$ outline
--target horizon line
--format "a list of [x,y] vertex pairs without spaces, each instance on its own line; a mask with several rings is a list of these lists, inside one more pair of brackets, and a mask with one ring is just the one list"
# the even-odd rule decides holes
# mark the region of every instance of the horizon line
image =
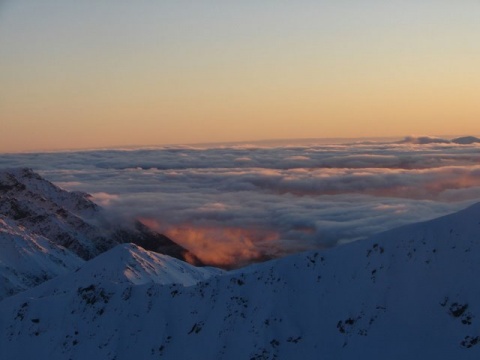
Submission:
[[[391,136],[373,136],[351,137],[319,137],[297,138],[272,138],[252,140],[223,141],[203,142],[149,144],[147,145],[115,145],[109,146],[87,147],[64,148],[56,149],[51,148],[43,149],[34,149],[19,151],[0,151],[0,155],[17,154],[48,153],[88,152],[91,151],[105,151],[109,150],[126,151],[169,148],[209,148],[232,147],[240,145],[248,146],[249,145],[259,145],[263,144],[267,147],[282,146],[289,146],[288,142],[321,142],[325,145],[334,145],[351,144],[363,141],[382,142],[390,143],[396,140],[404,140],[410,137],[417,138],[427,137],[428,138],[435,138],[447,140],[452,140],[456,138],[472,136],[476,138],[476,135],[460,135],[445,134],[441,135],[413,135]],[[291,146],[300,145],[298,144],[290,144]]]

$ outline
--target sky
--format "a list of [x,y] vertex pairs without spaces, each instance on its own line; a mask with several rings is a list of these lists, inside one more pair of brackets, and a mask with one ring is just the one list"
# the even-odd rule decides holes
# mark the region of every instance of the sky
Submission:
[[422,135],[479,134],[480,46],[480,2],[475,0],[449,1],[442,0],[392,1],[369,0],[315,1],[183,1],[145,1],[0,0],[0,152],[235,141],[268,139]]
[[64,189],[90,193],[94,201],[105,208],[114,223],[120,221],[124,224],[138,219],[151,228],[168,236],[197,255],[206,263],[234,267],[305,250],[324,249],[362,239],[382,231],[406,224],[431,219],[460,210],[480,200],[480,143],[459,144],[436,138],[409,138],[395,142],[319,143],[314,140],[277,145],[242,144],[223,146],[167,146],[155,148],[0,154],[0,168],[29,167]]

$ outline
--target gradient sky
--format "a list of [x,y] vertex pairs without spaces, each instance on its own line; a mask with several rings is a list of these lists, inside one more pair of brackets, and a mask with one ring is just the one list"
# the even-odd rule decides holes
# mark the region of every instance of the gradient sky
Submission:
[[277,1],[145,1],[0,0],[0,152],[55,149],[251,140],[278,138],[396,136],[415,134],[480,134],[480,0],[449,1],[383,1],[377,0]]

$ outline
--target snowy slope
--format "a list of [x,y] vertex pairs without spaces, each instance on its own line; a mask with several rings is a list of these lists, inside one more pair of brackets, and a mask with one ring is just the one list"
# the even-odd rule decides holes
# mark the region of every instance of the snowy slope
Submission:
[[12,169],[4,169],[0,171],[0,193],[3,195],[14,195],[18,201],[27,201],[39,205],[48,209],[52,209],[58,207],[62,207],[82,216],[93,216],[99,208],[96,204],[89,200],[89,195],[81,192],[69,192],[58,187],[43,178],[31,169],[25,168],[14,168]]
[[140,285],[149,283],[166,284],[174,283],[186,286],[190,286],[207,279],[212,276],[216,276],[224,273],[224,271],[216,268],[202,267],[204,268],[195,267],[187,263],[169,256],[156,253],[151,251],[147,251],[139,246],[131,244],[121,244],[86,263],[81,269],[62,280],[68,284],[83,285],[81,281],[91,281],[91,279],[98,278],[102,281],[106,280],[116,283],[124,283],[136,285]]
[[32,232],[46,237],[53,242],[69,249],[84,259],[90,258],[113,246],[113,241],[102,238],[102,232],[86,221],[84,217],[93,217],[100,209],[87,198],[87,194],[75,193],[69,193],[60,189],[42,178],[29,169],[9,169],[0,171],[0,213],[6,217],[12,219]]
[[0,215],[13,220],[33,233],[44,236],[53,242],[72,251],[82,258],[88,260],[121,243],[134,242],[149,250],[161,252],[182,259],[188,258],[199,264],[198,258],[165,236],[154,232],[137,222],[130,226],[112,222],[104,210],[90,200],[88,194],[77,192],[69,192],[61,189],[41,177],[30,169],[8,169],[0,171]]
[[127,285],[162,284],[178,284],[184,286],[190,286],[214,276],[223,275],[225,271],[215,268],[204,267],[200,268],[171,257],[146,250],[134,244],[121,244],[85,263],[75,271],[59,277],[44,284],[38,288],[32,290],[35,297],[42,296],[47,296],[61,289],[77,288],[106,283]]
[[191,286],[138,281],[111,281],[102,276],[92,279],[87,271],[84,280],[88,280],[83,287],[66,282],[50,287],[50,283],[6,299],[0,303],[0,358],[14,358],[83,359],[87,358],[122,359],[393,359],[478,359],[480,355],[480,288],[476,282],[480,267],[480,203],[461,212],[431,221],[404,227],[380,234],[372,238],[325,251],[305,253],[249,267],[205,280]]
[[30,288],[55,277],[76,270],[84,261],[70,251],[55,244],[43,237],[32,233],[24,228],[18,226],[15,221],[6,218],[0,215],[0,299]]
[[138,222],[131,226],[111,222],[106,212],[90,200],[87,194],[62,190],[29,169],[7,169],[0,172],[0,299],[18,293],[69,271],[76,269],[83,263],[82,259],[90,259],[121,243],[134,242],[152,250],[168,254],[184,260],[186,256],[195,262],[195,256],[163,235],[153,232]]

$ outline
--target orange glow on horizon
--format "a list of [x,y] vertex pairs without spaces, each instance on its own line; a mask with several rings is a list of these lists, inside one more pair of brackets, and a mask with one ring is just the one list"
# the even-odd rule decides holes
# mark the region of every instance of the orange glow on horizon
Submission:
[[412,134],[441,135],[480,135],[478,91],[480,82],[477,11],[464,4],[444,3],[429,7],[418,3],[358,4],[354,2],[341,2],[329,5],[320,2],[291,7],[287,4],[265,4],[245,2],[226,3],[212,11],[199,12],[195,5],[172,2],[170,16],[159,22],[157,17],[164,13],[165,2],[120,6],[107,1],[98,7],[112,16],[102,17],[81,1],[62,5],[47,0],[42,6],[9,4],[0,23],[0,45],[5,55],[0,58],[0,152],[9,152],[244,141],[295,138],[328,138],[401,137]]

